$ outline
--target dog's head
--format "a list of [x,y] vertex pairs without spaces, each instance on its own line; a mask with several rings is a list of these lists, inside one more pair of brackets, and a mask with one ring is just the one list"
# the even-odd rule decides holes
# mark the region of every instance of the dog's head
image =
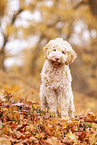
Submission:
[[75,59],[77,55],[76,54],[74,50],[72,48],[70,44],[66,41],[65,41],[61,38],[56,38],[56,39],[49,41],[49,42],[48,44],[44,46],[43,51],[44,49],[45,58],[49,60],[49,62],[50,60],[52,64],[58,66],[62,64],[70,65]]

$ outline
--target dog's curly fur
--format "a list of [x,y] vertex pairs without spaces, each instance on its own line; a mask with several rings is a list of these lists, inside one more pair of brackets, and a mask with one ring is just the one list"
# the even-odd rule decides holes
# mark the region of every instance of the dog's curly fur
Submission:
[[44,109],[48,108],[47,109],[54,113],[57,113],[59,108],[61,116],[62,117],[66,116],[73,117],[74,117],[74,106],[72,89],[71,84],[72,79],[69,67],[68,65],[69,65],[75,60],[76,56],[76,54],[69,43],[61,38],[57,38],[53,40],[52,40],[43,48],[44,50],[46,60],[43,67],[41,74],[42,82],[40,89],[40,92],[41,108]]

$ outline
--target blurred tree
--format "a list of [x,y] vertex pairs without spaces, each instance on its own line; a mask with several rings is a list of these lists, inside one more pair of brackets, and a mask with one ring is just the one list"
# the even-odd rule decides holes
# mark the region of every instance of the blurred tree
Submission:
[[[96,68],[96,57],[92,57],[96,55],[95,51],[96,53],[97,48],[92,49],[92,48],[94,45],[93,43],[95,42],[96,44],[96,36],[92,36],[96,34],[92,34],[97,32],[97,22],[96,18],[92,16],[90,6],[91,8],[91,4],[90,1],[86,0],[78,1],[74,0],[68,1],[63,0],[57,1],[58,0],[50,1],[52,0],[48,1],[43,0],[41,1],[35,1],[34,5],[33,3],[33,8],[34,8],[33,12],[38,11],[39,11],[41,19],[40,21],[35,22],[32,21],[31,25],[28,26],[30,27],[24,30],[23,30],[25,34],[29,35],[33,34],[34,35],[38,35],[39,37],[39,41],[38,39],[37,44],[34,48],[34,50],[32,54],[33,56],[31,57],[32,61],[29,62],[32,64],[29,68],[33,74],[34,73],[37,72],[36,71],[41,69],[41,62],[39,58],[42,50],[43,45],[49,41],[50,39],[54,39],[56,37],[62,37],[72,43],[71,39],[73,39],[74,34],[76,34],[77,33],[76,38],[78,34],[79,39],[80,37],[81,44],[76,44],[78,47],[77,49],[79,54],[80,54],[81,59],[80,61],[82,65],[82,69],[84,73],[88,68],[91,72],[87,72],[89,76],[90,75],[93,76],[94,74],[92,67],[95,66],[95,70]],[[75,30],[78,23],[79,23],[81,22],[83,26],[82,27],[79,34],[76,30]],[[29,3],[28,7],[27,7],[29,11],[29,4],[31,9],[31,3]],[[88,37],[86,41],[85,41],[83,37]],[[82,50],[80,49],[79,48],[79,46],[82,47]],[[39,67],[38,63],[40,63],[40,67]],[[87,36],[84,35],[89,35]]]
[[97,0],[89,0],[89,3],[93,14],[97,16]]
[[7,1],[8,0],[2,0],[4,1],[0,0],[0,20],[2,16],[3,17],[6,11]]
[[[6,13],[7,0],[2,0],[4,1],[0,0],[0,27],[1,25],[2,18]],[[0,50],[0,67],[3,68],[4,54],[4,46],[2,46],[2,48]],[[6,39],[7,38],[4,38],[5,41],[4,42],[5,44],[6,42],[5,43]]]
[[[4,40],[2,46],[0,50],[0,68],[4,69],[4,61],[7,57],[11,57],[13,55],[6,51],[6,47],[9,41],[12,40],[17,39],[27,41],[29,42],[29,45],[23,49],[21,55],[23,55],[22,60],[24,60],[23,68],[24,72],[28,72],[34,75],[36,75],[38,71],[40,73],[44,59],[42,49],[43,47],[48,41],[57,37],[61,37],[64,39],[68,40],[76,50],[79,56],[78,57],[76,62],[72,65],[73,75],[76,76],[77,80],[78,80],[75,86],[76,90],[80,89],[85,89],[87,84],[87,88],[91,87],[91,83],[94,88],[95,88],[96,84],[95,86],[97,75],[97,46],[97,17],[95,17],[95,15],[97,16],[97,0],[40,0],[42,1],[34,0],[13,0],[18,2],[18,8],[11,14],[8,12],[10,11],[9,2],[12,3],[12,1],[10,0],[6,3],[6,1],[0,1],[2,4],[0,4],[0,8],[2,6],[3,10],[2,12],[0,9],[0,23],[1,23],[0,27],[3,37]],[[78,88],[78,82],[82,82],[80,84],[80,88]],[[7,4],[7,7],[2,5],[5,2],[5,4]],[[20,52],[17,54],[20,55]],[[6,19],[7,17],[8,21]],[[82,77],[82,79],[79,78]],[[6,14],[5,12],[6,9]],[[35,42],[34,40],[35,37]]]
[[[4,70],[5,70],[5,67],[4,62],[7,57],[12,56],[10,55],[7,56],[6,51],[6,45],[9,41],[9,39],[13,33],[16,33],[16,29],[15,31],[16,27],[15,29],[14,24],[18,16],[23,10],[21,7],[21,3],[20,2],[20,6],[18,10],[13,13],[14,14],[10,16],[8,13],[9,10],[10,12],[10,6],[8,5],[10,2],[11,1],[3,0],[5,1],[0,0],[0,17],[1,15],[0,22],[0,27],[3,38],[3,43],[1,48],[0,49],[0,68]],[[5,26],[6,27],[3,27],[3,23]],[[8,17],[8,21],[6,20]]]
[[[24,30],[25,32],[26,30],[25,34],[30,35],[32,34],[37,35],[39,36],[39,40],[35,48],[35,52],[32,58],[31,64],[32,62],[32,67],[30,68],[32,73],[35,73],[36,68],[38,63],[41,63],[41,61],[36,61],[39,60],[40,53],[41,55],[42,47],[51,39],[53,39],[57,37],[63,37],[65,39],[69,39],[73,31],[74,12],[74,10],[73,10],[70,2],[67,2],[63,0],[59,1],[53,0],[55,1],[48,1],[42,0],[44,1],[40,1],[35,4],[34,11],[38,11],[40,14],[41,19],[39,21],[35,22],[32,21],[32,22],[28,29]],[[40,64],[40,68],[41,70],[41,66]]]

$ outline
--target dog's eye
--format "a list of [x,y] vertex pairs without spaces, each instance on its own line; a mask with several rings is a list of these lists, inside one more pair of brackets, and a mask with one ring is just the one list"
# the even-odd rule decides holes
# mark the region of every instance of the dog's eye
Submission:
[[63,54],[66,54],[64,53],[66,52],[62,51]]
[[53,50],[56,51],[56,49]]

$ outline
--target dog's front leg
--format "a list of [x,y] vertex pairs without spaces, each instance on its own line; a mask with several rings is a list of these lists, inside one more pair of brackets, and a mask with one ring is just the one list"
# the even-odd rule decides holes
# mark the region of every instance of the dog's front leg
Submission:
[[68,111],[69,100],[65,94],[60,96],[60,102],[61,100],[60,104],[61,106],[60,107],[60,111],[61,117],[65,117],[69,116]]
[[74,118],[74,114],[75,110],[74,102],[73,97],[74,99],[72,92],[71,93],[69,105],[69,108],[68,113],[71,118]]
[[49,90],[48,94],[47,92],[46,94],[46,98],[48,105],[49,110],[53,113],[57,113],[57,101],[55,92],[53,90]]
[[40,88],[40,95],[41,107],[42,110],[48,109],[47,106],[48,108],[47,104],[46,99],[45,89],[45,85],[43,83]]

